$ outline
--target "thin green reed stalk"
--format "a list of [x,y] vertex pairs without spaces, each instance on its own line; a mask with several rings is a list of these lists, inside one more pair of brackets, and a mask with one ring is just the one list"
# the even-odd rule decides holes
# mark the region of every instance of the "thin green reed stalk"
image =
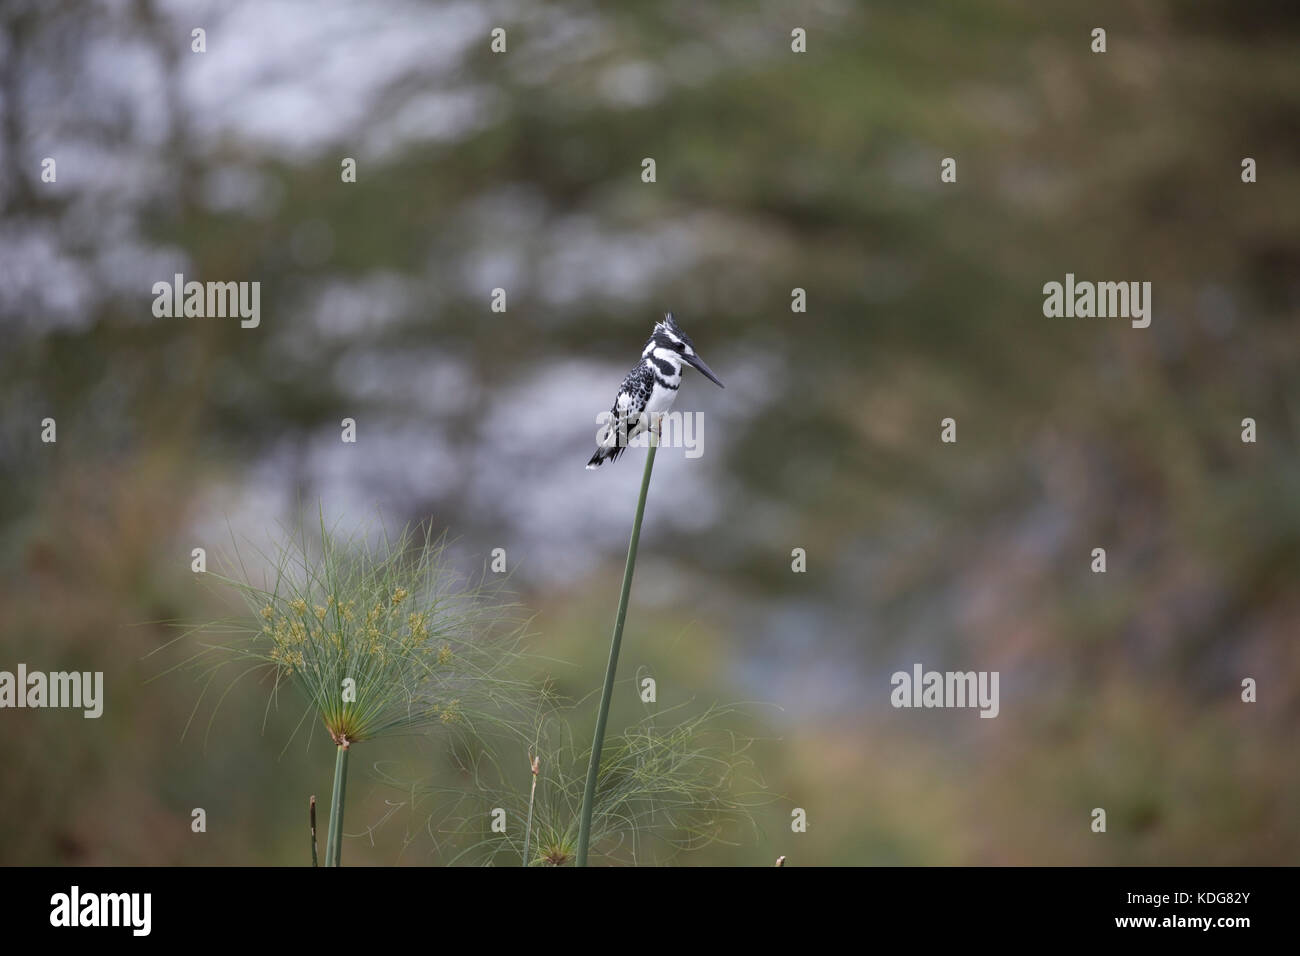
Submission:
[[530,765],[532,780],[523,853],[523,866],[527,867],[529,863],[529,851],[534,815],[534,809],[540,760],[540,756],[532,756]]
[[337,747],[326,851],[326,866],[340,866],[341,846],[343,830],[344,803],[349,747],[345,741]]
[[577,867],[587,865],[596,788],[603,744],[617,666],[630,589],[639,541],[640,532],[657,445],[657,425],[650,429],[650,439],[646,461],[628,552],[615,625],[594,735],[582,806],[576,863]]

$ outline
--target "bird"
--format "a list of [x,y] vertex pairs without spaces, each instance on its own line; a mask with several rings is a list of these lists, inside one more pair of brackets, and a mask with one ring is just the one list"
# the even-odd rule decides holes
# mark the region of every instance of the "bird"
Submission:
[[672,406],[682,380],[683,362],[687,362],[720,388],[725,386],[696,352],[692,342],[669,312],[656,324],[642,352],[641,362],[627,374],[616,397],[609,422],[602,427],[597,437],[597,448],[585,468],[596,469],[606,461],[615,461],[632,440],[646,430],[652,419],[667,411]]

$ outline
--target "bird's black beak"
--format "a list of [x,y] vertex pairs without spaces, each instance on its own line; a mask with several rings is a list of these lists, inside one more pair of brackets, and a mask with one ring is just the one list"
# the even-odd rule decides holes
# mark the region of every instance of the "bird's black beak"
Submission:
[[723,384],[704,361],[697,356],[691,355],[683,355],[684,359],[715,384],[720,387],[725,388]]

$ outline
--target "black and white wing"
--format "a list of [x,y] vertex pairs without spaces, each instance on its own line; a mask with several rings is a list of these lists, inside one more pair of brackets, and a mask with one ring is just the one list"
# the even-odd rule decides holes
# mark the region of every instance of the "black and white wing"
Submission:
[[653,371],[647,364],[640,364],[625,377],[612,408],[610,421],[602,427],[597,437],[597,449],[587,464],[588,470],[598,467],[607,460],[614,461],[624,451],[629,441],[645,430],[647,424],[643,415],[651,394],[655,380]]

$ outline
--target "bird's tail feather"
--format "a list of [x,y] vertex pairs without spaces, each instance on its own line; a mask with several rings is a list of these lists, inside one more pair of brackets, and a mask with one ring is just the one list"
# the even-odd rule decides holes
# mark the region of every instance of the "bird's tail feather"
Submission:
[[586,465],[586,469],[595,469],[606,461],[614,461],[622,454],[626,447],[624,442],[620,441],[618,431],[611,425],[607,425],[597,437],[598,444],[596,450]]
[[625,447],[618,444],[611,446],[599,446],[586,465],[586,469],[594,469],[598,467],[606,461],[614,461],[625,451]]

